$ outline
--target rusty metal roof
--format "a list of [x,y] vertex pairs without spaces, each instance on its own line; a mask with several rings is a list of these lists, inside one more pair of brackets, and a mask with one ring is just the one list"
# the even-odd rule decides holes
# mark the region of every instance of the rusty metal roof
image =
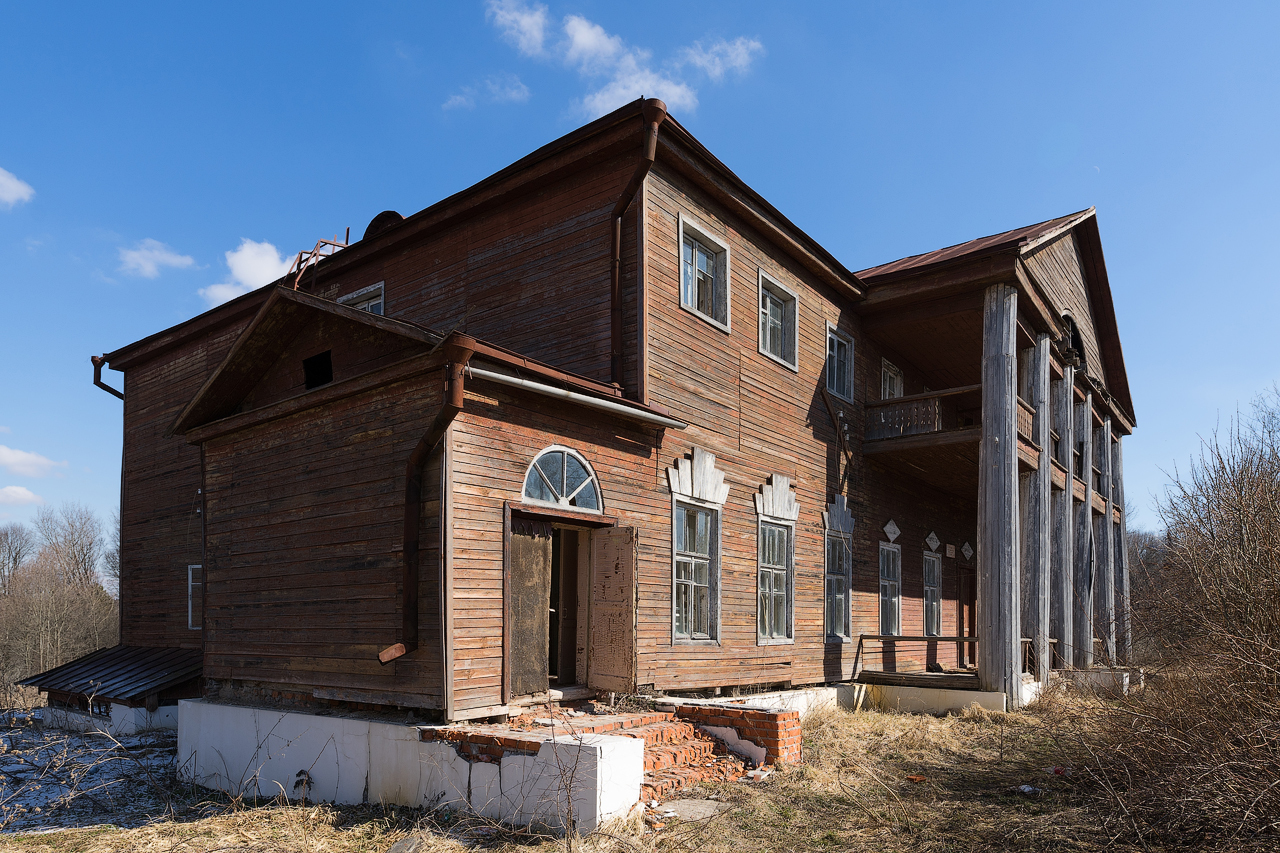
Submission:
[[870,284],[874,284],[874,279],[966,258],[973,258],[1017,249],[1026,244],[1034,243],[1055,231],[1081,218],[1093,210],[1089,209],[1076,213],[932,251],[927,253],[911,256],[857,272],[857,276]]
[[36,687],[43,691],[54,691],[92,696],[97,699],[136,704],[145,700],[146,696],[200,677],[202,670],[202,651],[198,649],[154,648],[118,645],[91,653],[71,662],[17,682],[21,685]]

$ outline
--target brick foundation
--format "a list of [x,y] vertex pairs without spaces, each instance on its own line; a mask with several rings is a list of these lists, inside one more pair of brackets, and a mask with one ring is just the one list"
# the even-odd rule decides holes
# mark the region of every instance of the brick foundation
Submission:
[[676,708],[676,714],[699,725],[730,727],[738,731],[740,737],[765,748],[767,764],[799,763],[803,746],[799,711],[742,707],[725,704],[721,705],[681,705]]

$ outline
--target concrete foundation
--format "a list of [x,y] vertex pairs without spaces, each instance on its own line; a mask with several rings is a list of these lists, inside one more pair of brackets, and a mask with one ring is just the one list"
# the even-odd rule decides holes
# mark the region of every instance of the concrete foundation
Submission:
[[867,685],[867,695],[870,705],[878,710],[929,714],[958,713],[974,705],[986,710],[1003,712],[1007,710],[1007,695],[1002,692],[880,685]]
[[178,760],[180,778],[230,793],[270,798],[275,796],[352,804],[361,802],[456,808],[513,824],[537,824],[562,831],[571,826],[583,834],[608,821],[626,816],[638,801],[643,777],[644,742],[635,738],[601,735],[561,736],[542,743],[536,754],[507,754],[497,761],[468,761],[449,741],[422,740],[422,727],[216,704],[197,699],[180,701]]
[[1132,690],[1143,687],[1144,673],[1142,669],[1114,668],[1095,667],[1088,669],[1065,670],[1059,671],[1059,677],[1071,684],[1074,689],[1090,692],[1101,697],[1118,698],[1128,694]]
[[78,732],[100,732],[118,737],[129,736],[140,732],[161,729],[178,729],[178,706],[162,706],[152,713],[143,708],[112,703],[110,717],[92,715],[86,712],[66,708],[48,707],[41,709],[42,720],[49,727]]

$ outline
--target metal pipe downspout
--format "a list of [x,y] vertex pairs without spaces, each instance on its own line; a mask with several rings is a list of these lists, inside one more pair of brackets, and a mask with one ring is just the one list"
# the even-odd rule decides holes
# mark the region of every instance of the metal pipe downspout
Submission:
[[[444,404],[430,427],[415,447],[406,463],[405,498],[404,502],[401,624],[399,641],[378,654],[379,662],[384,665],[418,648],[419,631],[418,606],[420,531],[423,469],[431,454],[440,444],[453,420],[464,408],[464,372],[476,346],[474,339],[460,335],[453,335],[442,345],[446,356],[446,383]],[[444,569],[441,561],[440,594],[444,596]],[[442,641],[448,642],[441,624]]]
[[647,99],[642,107],[645,124],[644,146],[640,161],[612,212],[611,223],[611,286],[610,295],[611,317],[611,381],[621,388],[623,381],[623,305],[621,285],[621,263],[622,219],[655,161],[659,127],[668,114],[665,103],[658,99]]
[[609,400],[589,396],[517,377],[473,367],[467,367],[466,372],[472,377],[528,390],[539,394],[573,402],[582,406],[608,412],[656,426],[675,429],[685,429],[687,424],[678,420]]
[[106,391],[116,397],[122,400],[124,399],[124,394],[104,382],[101,377],[102,368],[106,362],[105,354],[102,356],[91,356],[91,362],[94,368],[94,385]]

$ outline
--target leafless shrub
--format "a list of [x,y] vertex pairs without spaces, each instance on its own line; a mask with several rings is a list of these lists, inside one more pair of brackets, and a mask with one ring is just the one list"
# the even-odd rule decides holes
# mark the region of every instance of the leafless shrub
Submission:
[[9,581],[34,553],[36,545],[36,541],[29,528],[19,522],[0,526],[0,596],[7,592]]
[[99,562],[103,552],[103,539],[101,522],[90,509],[77,503],[65,503],[57,511],[45,506],[39,509],[33,524],[41,541],[41,548],[66,582],[86,587],[97,583]]
[[1135,626],[1157,667],[1147,688],[1118,702],[1100,703],[1092,713],[1076,714],[1078,733],[1105,801],[1138,835],[1201,842],[1216,836],[1241,842],[1274,833],[1280,826],[1280,403],[1274,392],[1261,398],[1252,417],[1237,418],[1226,432],[1206,441],[1186,475],[1177,475],[1160,508],[1166,535],[1149,543],[1132,566]]

